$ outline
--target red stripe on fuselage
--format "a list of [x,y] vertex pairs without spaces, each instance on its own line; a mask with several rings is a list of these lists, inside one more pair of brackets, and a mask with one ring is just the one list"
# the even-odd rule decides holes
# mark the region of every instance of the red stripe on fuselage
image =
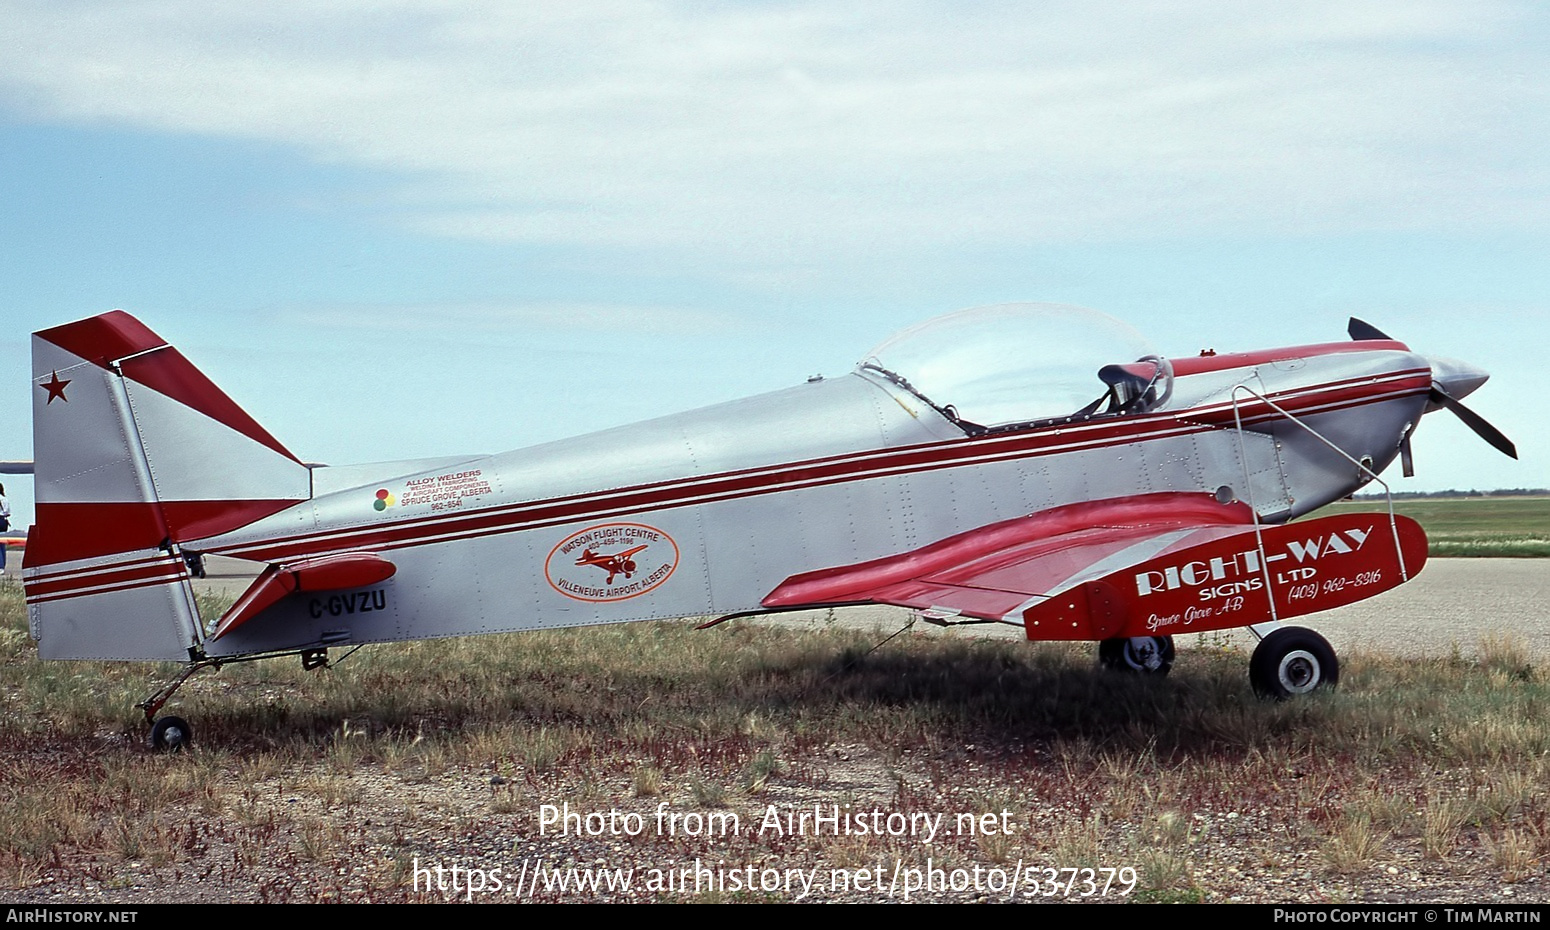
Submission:
[[[815,460],[780,469],[761,468],[744,472],[730,472],[686,482],[681,480],[514,505],[504,505],[448,517],[429,517],[400,521],[392,525],[352,527],[209,550],[266,561],[284,557],[354,549],[375,549],[446,541],[457,538],[564,524],[583,519],[603,519],[617,514],[640,513],[906,473],[917,473],[1071,450],[1084,446],[1099,447],[1129,440],[1057,442],[1052,433],[1039,442],[1033,436],[1016,443],[998,442],[989,450],[978,440],[954,441],[947,450],[938,445],[893,450],[900,454],[884,457],[870,454],[837,462]],[[1208,431],[1209,427],[1188,425],[1165,431],[1177,436]]]
[[[1430,391],[1431,369],[1416,369],[1404,372],[1353,378],[1298,390],[1270,394],[1265,398],[1287,412],[1298,415],[1307,415],[1379,402]],[[1281,414],[1254,394],[1242,393],[1236,408],[1231,401],[1179,412],[1179,419],[1232,427],[1239,417],[1245,426],[1281,418]]]
[[[693,479],[679,479],[634,487],[496,507],[450,516],[412,518],[389,525],[348,527],[210,550],[264,561],[360,548],[376,551],[460,540],[589,520],[723,501],[846,482],[1112,446],[1214,431],[1215,425],[1200,425],[1194,410],[1060,426],[1046,426],[1020,433],[998,434],[884,450],[871,450],[776,466],[765,466]],[[1330,382],[1343,387],[1331,393],[1323,386],[1275,395],[1288,410],[1324,412],[1381,402],[1419,393],[1429,388],[1429,381],[1406,372]],[[1251,398],[1244,424],[1281,416]],[[1377,382],[1389,382],[1379,394],[1370,393]],[[1224,405],[1230,424],[1232,406]],[[1328,399],[1331,394],[1341,398],[1338,404]]]
[[[603,492],[591,492],[452,515],[413,518],[396,523],[395,527],[425,527],[485,514],[526,512],[536,507],[590,502],[595,506],[632,505],[648,501],[642,495],[678,489],[710,487],[725,479],[745,479],[748,487],[756,486],[762,477],[771,483],[802,487],[832,482],[824,480],[804,480],[793,484],[793,479],[821,479],[837,474],[850,478],[867,478],[975,464],[1118,444],[1093,440],[1144,441],[1203,432],[1192,416],[1198,410],[1231,412],[1231,403],[1172,414],[1086,422],[1073,425],[908,446],[843,453],[802,462],[740,469],[704,477],[670,480]],[[1422,382],[1407,380],[1405,384],[1346,406],[1387,401],[1426,389]],[[1243,416],[1246,426],[1281,416],[1262,403],[1247,399],[1256,406]],[[328,538],[354,532],[358,529],[338,529],[287,537],[287,541]],[[1311,405],[1290,400],[1301,393],[1318,393],[1314,392],[1286,392],[1272,397],[1299,410]],[[1366,377],[1329,383],[1331,387],[1357,383],[1369,384],[1378,379]],[[679,503],[699,503],[693,496],[681,496]],[[592,512],[581,509],[580,515],[591,516]],[[940,460],[934,465],[922,465],[934,459]],[[768,490],[787,490],[785,485]]]

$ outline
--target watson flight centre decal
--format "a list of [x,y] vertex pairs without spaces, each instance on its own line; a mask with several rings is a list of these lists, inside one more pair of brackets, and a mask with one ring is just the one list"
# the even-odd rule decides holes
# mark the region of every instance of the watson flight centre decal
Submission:
[[640,596],[659,586],[669,578],[677,566],[679,553],[676,543],[667,533],[648,525],[633,523],[611,523],[584,529],[564,539],[551,551],[546,561],[545,574],[551,586],[568,597],[586,601],[616,601]]

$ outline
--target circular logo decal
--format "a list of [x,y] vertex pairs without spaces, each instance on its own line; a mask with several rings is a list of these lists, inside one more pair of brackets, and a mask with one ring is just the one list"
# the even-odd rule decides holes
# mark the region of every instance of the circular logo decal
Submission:
[[554,547],[546,560],[545,575],[551,586],[561,593],[574,599],[597,602],[622,600],[642,595],[663,584],[676,568],[679,556],[677,545],[667,533],[648,525],[632,523],[611,523],[588,528],[571,535]]

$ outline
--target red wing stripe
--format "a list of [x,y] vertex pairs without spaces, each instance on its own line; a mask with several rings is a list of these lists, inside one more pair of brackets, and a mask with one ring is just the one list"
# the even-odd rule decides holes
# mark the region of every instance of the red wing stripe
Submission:
[[1021,623],[1023,611],[1090,577],[1101,577],[1204,539],[1252,531],[1252,513],[1244,503],[1220,504],[1210,495],[1197,492],[1162,492],[1106,501],[1073,504],[971,530],[902,554],[790,576],[762,600],[763,606],[786,608],[815,603],[875,602],[958,613],[988,619]]

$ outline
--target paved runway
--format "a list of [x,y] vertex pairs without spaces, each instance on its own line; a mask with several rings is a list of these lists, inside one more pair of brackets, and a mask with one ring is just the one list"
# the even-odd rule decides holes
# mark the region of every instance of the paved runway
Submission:
[[1540,662],[1550,657],[1550,559],[1435,559],[1413,580],[1380,596],[1298,622],[1320,630],[1338,649],[1371,648],[1408,656],[1447,656],[1456,642],[1469,655],[1484,636],[1514,637]]
[[[1465,654],[1474,654],[1484,636],[1514,637],[1537,662],[1550,659],[1550,559],[1435,559],[1411,582],[1366,601],[1294,621],[1321,631],[1339,651],[1369,649],[1407,656],[1448,656],[1456,646]],[[244,591],[256,571],[253,563],[211,556],[207,561],[207,577],[195,585],[234,597]],[[835,612],[835,622],[871,625],[890,632],[909,622],[909,611],[895,608],[852,608]],[[980,625],[955,629],[957,634],[1021,637],[1021,629],[999,625]],[[828,622],[827,611],[786,614],[763,622]],[[1247,631],[1228,631],[1230,639],[1251,649],[1254,640]],[[19,571],[20,553],[12,553],[5,575],[12,578]],[[1179,643],[1188,645],[1192,637],[1185,633]]]
[[[1434,559],[1411,581],[1366,601],[1294,620],[1293,624],[1317,629],[1340,652],[1356,649],[1380,650],[1390,654],[1414,657],[1450,655],[1456,645],[1463,654],[1474,655],[1484,636],[1514,637],[1537,662],[1550,659],[1550,559]],[[836,612],[836,621],[869,623],[883,629],[896,629],[910,619],[907,611],[894,608],[857,608]],[[1022,637],[1021,628],[998,625],[960,627],[976,635]],[[1221,632],[1230,641],[1251,650],[1256,640],[1247,630]],[[823,612],[806,612],[789,616],[812,623],[825,619]],[[1190,645],[1195,638],[1188,633],[1175,637],[1179,645]]]

